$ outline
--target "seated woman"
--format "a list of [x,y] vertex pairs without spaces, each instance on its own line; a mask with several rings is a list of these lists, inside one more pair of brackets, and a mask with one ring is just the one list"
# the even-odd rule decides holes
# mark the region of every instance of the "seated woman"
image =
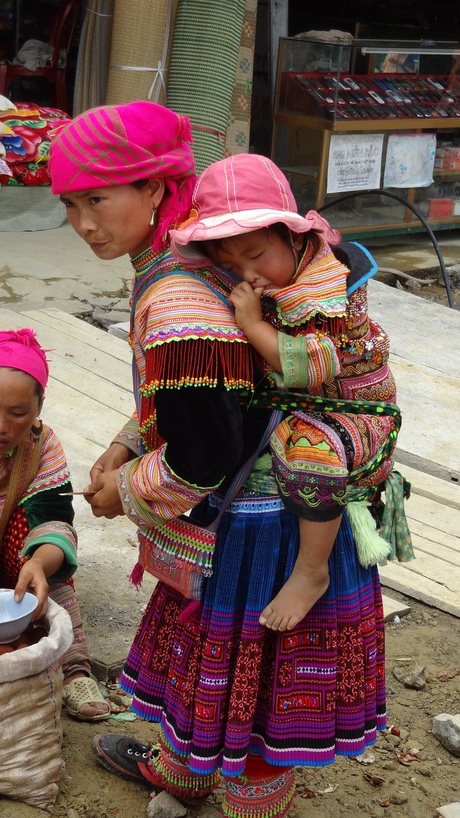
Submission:
[[73,624],[74,641],[63,658],[64,686],[63,700],[70,715],[86,721],[97,721],[108,717],[110,709],[90,675],[91,670],[87,640],[78,603],[71,578],[77,567],[77,535],[72,525],[74,516],[71,497],[63,494],[72,490],[69,472],[63,448],[55,433],[38,419],[43,403],[48,377],[48,365],[45,354],[31,329],[0,332],[0,587],[15,588],[15,596],[19,601],[26,591],[34,593],[39,602],[34,618],[38,619],[46,613],[48,595],[69,612]]

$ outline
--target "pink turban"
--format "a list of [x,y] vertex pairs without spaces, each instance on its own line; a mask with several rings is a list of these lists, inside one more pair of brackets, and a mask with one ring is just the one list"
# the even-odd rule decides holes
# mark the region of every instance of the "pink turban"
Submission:
[[35,332],[27,327],[16,331],[0,331],[0,367],[6,367],[22,371],[31,376],[38,382],[45,392],[48,379],[49,371],[45,353],[37,341]]
[[151,178],[163,179],[167,188],[158,212],[158,226],[153,249],[159,249],[165,242],[168,229],[178,224],[186,218],[195,181],[194,157],[190,145],[192,139],[189,119],[155,103],[146,101],[138,101],[121,105],[100,107],[88,110],[69,122],[57,127],[50,148],[49,168],[52,193],[62,194],[129,183]]

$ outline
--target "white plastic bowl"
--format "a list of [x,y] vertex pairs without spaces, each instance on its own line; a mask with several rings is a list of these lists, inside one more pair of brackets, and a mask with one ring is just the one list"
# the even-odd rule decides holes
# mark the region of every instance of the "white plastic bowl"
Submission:
[[26,592],[22,600],[19,602],[14,601],[14,591],[9,589],[0,589],[0,644],[6,644],[12,642],[20,636],[30,623],[33,614],[38,604],[38,600],[33,594]]

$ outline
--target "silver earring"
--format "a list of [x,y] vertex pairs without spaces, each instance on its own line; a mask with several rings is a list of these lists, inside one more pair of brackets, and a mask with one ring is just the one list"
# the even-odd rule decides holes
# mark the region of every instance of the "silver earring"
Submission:
[[37,442],[40,438],[43,428],[43,423],[40,417],[38,417],[34,423],[31,428],[31,431],[34,442]]
[[156,223],[156,211],[153,207],[149,223],[149,226],[154,227]]

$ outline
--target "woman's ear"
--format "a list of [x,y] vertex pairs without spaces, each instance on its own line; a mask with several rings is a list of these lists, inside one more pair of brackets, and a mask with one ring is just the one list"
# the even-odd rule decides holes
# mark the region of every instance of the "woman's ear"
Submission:
[[149,180],[149,187],[152,209],[157,209],[161,202],[163,198],[165,190],[165,183],[163,179],[153,179],[153,178]]

